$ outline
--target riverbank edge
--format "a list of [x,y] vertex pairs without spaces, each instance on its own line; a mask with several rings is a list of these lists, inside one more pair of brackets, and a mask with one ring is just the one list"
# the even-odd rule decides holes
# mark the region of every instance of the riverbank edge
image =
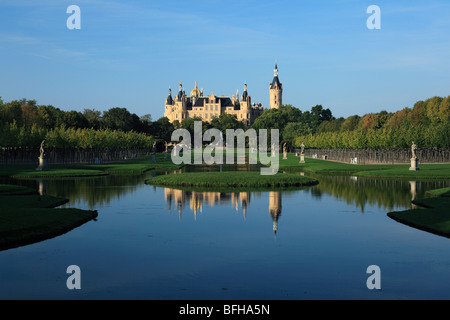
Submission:
[[[0,251],[7,250],[39,242],[62,235],[98,217],[97,211],[85,210],[70,208],[59,209],[58,207],[68,202],[68,199],[59,198],[48,196],[40,197],[36,191],[25,187],[11,186],[8,190],[8,185],[0,185],[0,207],[1,211],[0,216]],[[31,217],[36,218],[34,215],[39,215],[39,219],[43,219],[38,223],[29,221]],[[30,196],[36,199],[33,205],[26,205],[23,203],[30,203]]]
[[387,213],[387,216],[398,222],[402,223],[411,227],[445,237],[450,238],[450,188],[442,188],[444,189],[430,190],[426,192],[432,197],[423,199],[413,200],[411,203],[421,208],[405,210],[404,211],[392,212]]

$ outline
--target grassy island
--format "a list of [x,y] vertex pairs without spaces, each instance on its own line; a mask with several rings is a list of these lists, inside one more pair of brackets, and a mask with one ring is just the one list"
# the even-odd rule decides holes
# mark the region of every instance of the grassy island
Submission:
[[146,180],[146,184],[171,187],[188,187],[214,189],[251,189],[278,188],[276,189],[295,187],[308,186],[318,184],[317,180],[307,177],[290,173],[278,173],[274,175],[269,175],[265,176],[260,174],[260,172],[251,172],[241,171],[239,172],[206,172],[186,173],[162,175]]
[[450,188],[444,188],[442,189],[428,191],[427,193],[434,196],[427,198],[413,201],[414,204],[421,208],[419,208],[398,212],[392,212],[388,213],[389,217],[397,221],[416,228],[450,238]]
[[70,208],[59,209],[58,206],[67,203],[67,199],[48,196],[41,196],[34,190],[19,186],[5,185],[0,185],[0,250],[4,250],[37,242],[51,238],[65,233],[97,217],[97,212]]

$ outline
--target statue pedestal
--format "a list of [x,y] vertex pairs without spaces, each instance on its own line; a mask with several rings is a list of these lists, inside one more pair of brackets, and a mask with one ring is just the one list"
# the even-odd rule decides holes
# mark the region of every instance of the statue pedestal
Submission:
[[283,153],[283,159],[287,159],[287,153]]
[[39,161],[39,165],[37,169],[35,170],[40,171],[48,171],[47,159],[43,157],[38,157]]
[[411,161],[411,167],[408,169],[411,171],[415,171],[419,170],[418,163],[418,159],[415,157],[414,157],[410,159]]
[[300,156],[300,162],[298,163],[305,163],[304,155],[302,153]]

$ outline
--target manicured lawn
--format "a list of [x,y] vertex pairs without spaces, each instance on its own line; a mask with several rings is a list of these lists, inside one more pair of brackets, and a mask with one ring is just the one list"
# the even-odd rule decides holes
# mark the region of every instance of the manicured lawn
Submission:
[[47,171],[21,171],[16,173],[11,176],[17,178],[56,178],[77,177],[84,177],[101,176],[109,174],[103,171],[96,170],[82,169],[56,169],[52,168]]
[[305,163],[299,163],[299,157],[295,157],[293,154],[289,154],[287,160],[283,160],[280,154],[280,169],[289,170],[301,170],[324,174],[349,174],[357,176],[388,178],[404,178],[427,179],[450,179],[450,164],[423,164],[419,165],[420,170],[416,171],[410,171],[409,169],[410,165],[387,165],[383,164],[363,165],[357,165],[337,162],[326,160],[305,158]]
[[0,185],[0,250],[4,250],[15,247],[33,243],[54,237],[67,232],[98,216],[96,211],[88,211],[70,208],[58,209],[56,207],[66,203],[67,199],[39,195],[31,189],[18,186]]
[[182,167],[172,163],[170,156],[166,159],[164,154],[156,154],[156,162],[152,162],[152,156],[136,159],[126,160],[118,162],[103,164],[79,164],[81,165],[70,164],[66,165],[62,164],[49,164],[49,171],[36,171],[37,165],[3,165],[0,169],[0,176],[8,176],[16,178],[57,178],[80,177],[101,176],[111,174],[137,174],[156,169],[174,169]]
[[214,189],[238,189],[265,188],[274,189],[305,186],[317,184],[317,180],[295,174],[281,173],[274,175],[263,176],[258,172],[248,172],[244,171],[238,172],[231,172],[203,172],[187,173],[163,175],[146,180],[147,184],[163,186],[182,187],[192,187]]
[[170,154],[166,160],[165,154],[156,154],[156,162],[152,162],[152,156],[148,156],[143,158],[126,160],[122,161],[105,164],[79,165],[87,169],[93,169],[103,171],[107,173],[144,173],[144,172],[156,169],[176,169],[182,167],[172,163]]
[[450,188],[441,189],[428,191],[427,193],[439,195],[437,196],[413,201],[413,203],[421,208],[407,210],[399,212],[392,212],[388,213],[388,216],[397,221],[416,228],[447,237],[450,237]]
[[437,189],[428,191],[426,192],[434,196],[446,197],[450,197],[450,187],[446,188]]

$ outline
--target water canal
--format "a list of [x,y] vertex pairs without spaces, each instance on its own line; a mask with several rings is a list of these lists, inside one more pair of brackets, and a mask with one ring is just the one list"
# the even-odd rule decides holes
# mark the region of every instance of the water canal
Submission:
[[[227,193],[186,191],[145,185],[143,181],[154,173],[132,176],[110,176],[88,179],[36,181],[24,180],[1,181],[40,188],[50,195],[69,198],[71,207],[98,210],[98,218],[61,236],[37,243],[0,252],[0,299],[329,299],[450,299],[450,262],[449,239],[403,225],[389,218],[386,212],[411,208],[411,199],[424,197],[427,190],[450,186],[448,181],[373,180],[346,176],[314,176],[320,181],[319,185],[298,190]],[[68,290],[66,268],[76,264],[81,270],[81,290]],[[369,290],[365,284],[369,275],[366,271],[369,265],[379,265],[382,290]]]

